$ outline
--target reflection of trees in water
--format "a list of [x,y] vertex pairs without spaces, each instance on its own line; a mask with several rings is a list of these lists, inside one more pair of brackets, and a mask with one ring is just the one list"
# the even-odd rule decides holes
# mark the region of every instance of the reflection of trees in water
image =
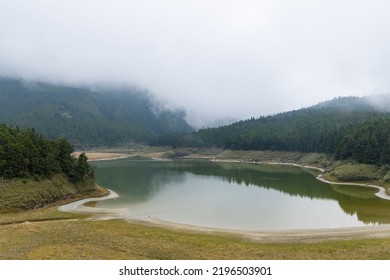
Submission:
[[345,213],[352,215],[356,214],[359,220],[365,223],[390,223],[390,202],[376,197],[375,190],[356,186],[330,185],[318,180],[311,173],[304,169],[290,166],[258,165],[231,163],[218,163],[206,161],[191,161],[187,160],[169,161],[138,161],[123,160],[97,163],[98,169],[96,174],[98,183],[109,188],[113,187],[120,193],[127,194],[131,187],[131,196],[127,197],[133,201],[141,201],[149,199],[168,184],[184,182],[186,173],[215,178],[228,182],[247,186],[252,185],[267,189],[273,189],[292,196],[305,197],[316,199],[336,200]]
[[194,174],[211,176],[220,178],[231,183],[250,185],[254,185],[263,188],[276,190],[292,196],[304,197],[333,200],[337,201],[342,210],[346,213],[352,215],[356,214],[359,221],[366,223],[373,223],[377,224],[390,223],[390,201],[384,200],[375,196],[376,189],[370,188],[366,188],[358,186],[340,185],[331,185],[317,180],[313,174],[304,169],[290,166],[280,166],[237,164],[221,164],[209,163],[206,167],[201,165],[192,169]]
[[109,188],[114,188],[117,192],[127,196],[128,199],[136,201],[140,201],[149,199],[167,185],[174,182],[179,183],[185,181],[184,174],[176,172],[170,161],[162,163],[157,161],[136,161],[124,160],[122,161],[118,161],[97,163],[96,179],[99,184]]
[[375,224],[390,224],[390,202],[379,198],[368,199],[348,197],[349,196],[342,196],[338,202],[343,211],[351,215],[357,214],[358,220],[368,224],[374,223]]
[[267,189],[273,189],[287,194],[293,196],[306,197],[322,199],[336,199],[336,193],[329,188],[329,185],[317,180],[312,174],[301,168],[288,166],[271,165],[256,165],[232,163],[231,164],[223,163],[208,163],[207,166],[196,166],[193,168],[191,173],[198,175],[204,175],[219,178],[230,183],[235,183],[248,186],[252,185]]

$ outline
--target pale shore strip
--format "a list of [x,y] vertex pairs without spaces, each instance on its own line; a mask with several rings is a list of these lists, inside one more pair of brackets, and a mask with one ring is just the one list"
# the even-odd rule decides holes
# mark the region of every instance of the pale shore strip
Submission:
[[177,230],[183,230],[191,232],[196,232],[208,234],[225,234],[235,236],[254,241],[266,243],[270,243],[313,242],[317,242],[327,240],[346,240],[366,238],[379,238],[390,237],[390,225],[380,225],[353,227],[335,228],[307,229],[291,229],[269,230],[240,230],[213,228],[176,223],[171,222],[152,217],[145,217],[143,218],[139,218],[127,219],[127,222]]
[[101,197],[96,197],[88,198],[73,202],[59,207],[58,210],[64,212],[84,213],[97,214],[105,214],[114,215],[114,217],[120,216],[128,213],[128,209],[125,208],[121,209],[112,209],[106,208],[88,207],[84,205],[84,204],[88,202],[94,202],[101,201],[109,199],[114,199],[119,197],[119,195],[113,191],[108,189],[109,193],[107,196]]
[[[319,170],[321,173],[316,178],[316,179],[328,184],[339,185],[343,185],[360,186],[374,188],[378,189],[378,192],[375,193],[376,196],[383,199],[388,200],[390,200],[390,197],[386,192],[385,188],[381,186],[377,185],[360,183],[344,182],[336,182],[327,180],[323,178],[323,174],[326,170],[321,168],[311,166],[307,166],[296,164],[290,163],[292,164],[284,163],[279,163],[280,166],[281,165],[290,165],[304,168],[311,169]],[[279,164],[278,163],[274,163],[277,164]]]
[[122,219],[130,223],[159,227],[176,230],[180,230],[197,233],[229,235],[234,236],[253,241],[268,243],[314,242],[329,240],[346,240],[368,238],[379,238],[390,237],[390,225],[364,226],[358,227],[336,228],[310,229],[264,230],[238,230],[214,228],[204,227],[185,224],[176,223],[163,220],[156,217],[144,216],[146,217],[131,218],[125,217],[128,213],[128,209],[119,209],[97,208],[84,206],[85,203],[92,201],[99,201],[107,199],[114,199],[119,196],[109,189],[110,193],[107,197],[93,198],[89,198],[58,207],[59,211],[92,214],[98,215],[97,219]]
[[[218,159],[214,158],[210,161],[220,162],[245,163],[257,164],[276,165],[285,165],[317,170],[321,172],[321,174],[315,178],[321,181],[329,184],[346,185],[354,185],[358,186],[369,187],[378,189],[378,191],[375,195],[383,199],[390,200],[390,195],[387,194],[385,188],[381,186],[377,185],[359,183],[339,182],[335,182],[324,179],[322,175],[325,171],[325,169],[317,167],[297,164],[295,163],[269,162],[258,162],[244,161],[232,159]],[[118,153],[100,152],[85,152],[87,157],[89,161],[117,160],[118,159],[126,158],[132,156],[129,154]],[[75,152],[74,155],[78,156],[83,152]],[[155,158],[151,159],[158,160],[166,160],[168,159]]]
[[308,169],[313,169],[322,172],[315,178],[323,182],[328,184],[339,185],[345,185],[358,186],[374,188],[378,189],[378,192],[375,193],[376,196],[386,200],[390,200],[390,195],[387,194],[385,188],[381,186],[377,185],[360,183],[344,182],[336,182],[327,180],[323,178],[323,174],[325,171],[325,169],[313,166],[302,165],[294,163],[271,162],[256,162],[246,161],[230,160],[232,161],[226,160],[219,160],[215,159],[212,161],[221,162],[238,162],[254,164],[275,165],[282,165],[293,166]]
[[[113,160],[125,158],[126,158],[132,155],[129,154],[119,153],[99,152],[85,152],[86,155],[88,159],[88,161],[96,161],[109,160]],[[73,156],[77,157],[83,152],[78,151],[73,153]]]
[[[99,201],[107,199],[115,199],[119,195],[110,190],[109,196],[97,198],[89,198],[58,207],[60,211],[93,214],[104,214],[98,218],[111,219],[120,218],[132,223],[166,228],[170,229],[211,234],[225,234],[235,236],[254,241],[269,243],[313,242],[317,242],[327,240],[344,240],[368,238],[381,238],[390,237],[390,225],[380,225],[353,227],[339,228],[308,229],[266,230],[236,230],[212,228],[183,224],[175,223],[148,216],[135,218],[129,218],[125,216],[128,214],[128,209],[115,209],[97,208],[84,206],[85,203],[93,201]],[[374,187],[380,189],[378,196],[384,199],[390,199],[381,186],[363,184],[331,182],[324,179],[321,174],[326,170],[321,168],[290,163],[263,162],[258,164],[287,165],[318,170],[322,173],[316,178],[328,184],[354,185],[369,187]],[[222,160],[225,162],[242,162],[238,160]],[[215,159],[213,161],[220,161]]]
[[210,161],[218,162],[235,163],[258,164],[259,165],[282,165],[299,167],[309,169],[314,169],[319,171],[322,173],[326,172],[325,171],[325,169],[319,167],[303,165],[298,164],[294,163],[279,162],[263,161],[265,162],[258,161],[260,162],[248,161],[245,160],[245,161],[233,159],[217,159],[215,158]]
[[390,200],[390,197],[386,192],[385,188],[381,186],[369,184],[357,183],[339,182],[334,182],[327,180],[320,174],[316,178],[321,181],[329,184],[338,185],[345,185],[360,186],[374,188],[378,189],[378,192],[375,193],[376,196],[386,200]]
[[287,163],[267,163],[269,164],[284,165],[288,165],[305,168],[308,169],[314,169],[322,172],[315,178],[323,182],[328,184],[339,185],[343,185],[360,186],[374,188],[378,189],[378,192],[375,193],[376,196],[386,200],[390,200],[390,197],[386,192],[385,188],[381,186],[377,185],[360,183],[344,182],[336,182],[327,180],[323,178],[323,174],[325,171],[325,169],[312,166],[301,165],[292,163],[291,164]]

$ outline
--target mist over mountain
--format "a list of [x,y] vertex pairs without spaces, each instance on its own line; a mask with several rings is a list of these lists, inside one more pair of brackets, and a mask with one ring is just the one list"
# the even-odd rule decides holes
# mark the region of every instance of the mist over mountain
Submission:
[[88,147],[100,145],[114,145],[131,142],[142,142],[164,133],[183,132],[191,131],[192,127],[185,121],[185,112],[181,110],[169,110],[160,105],[151,95],[144,91],[134,88],[118,89],[106,87],[98,87],[91,89],[84,87],[75,87],[55,85],[39,82],[30,82],[14,79],[0,78],[0,103],[3,107],[0,111],[0,122],[22,128],[33,128],[40,133],[50,138],[57,138],[64,137],[77,147]]
[[336,159],[351,159],[365,163],[381,163],[386,164],[390,163],[390,115],[387,104],[390,99],[390,95],[381,95],[368,97],[342,97],[320,103],[310,107],[278,114],[236,122],[232,124],[215,128],[206,128],[193,133],[168,135],[159,136],[151,142],[155,145],[169,145],[178,147],[183,146],[219,147],[227,149],[246,150],[265,150],[311,152],[325,153],[334,155]]
[[347,97],[343,97],[335,98],[331,100],[325,101],[311,107],[312,109],[331,108],[342,110],[344,111],[363,110],[369,111],[370,110],[381,112],[390,112],[390,94],[381,94],[377,95],[373,95],[361,97],[353,96]]
[[20,80],[0,78],[0,100],[2,107],[0,114],[0,122],[23,128],[32,128],[50,138],[66,138],[78,148],[108,145],[112,146],[132,142],[142,142],[154,145],[166,145],[176,147],[219,147],[227,149],[252,150],[271,150],[327,153],[341,159],[351,159],[366,163],[390,163],[390,94],[362,97],[341,97],[326,101],[310,107],[262,117],[239,121],[213,128],[205,128],[195,131],[186,121],[186,112],[181,110],[167,109],[150,94],[136,88],[123,88],[97,87],[92,88],[55,85],[39,82],[28,82]]

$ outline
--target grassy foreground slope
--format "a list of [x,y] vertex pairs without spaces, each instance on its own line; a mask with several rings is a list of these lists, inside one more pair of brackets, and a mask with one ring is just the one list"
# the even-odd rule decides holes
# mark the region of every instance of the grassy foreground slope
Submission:
[[[0,224],[2,220],[9,219],[7,223],[0,226],[0,259],[136,259],[140,260],[147,259],[189,259],[293,259],[390,259],[390,238],[374,238],[328,241],[267,243],[251,240],[239,236],[219,233],[212,234],[181,230],[175,230],[132,223],[119,220],[100,221],[86,219],[85,216],[58,212],[54,209],[47,209],[14,214],[0,215]],[[39,221],[12,223],[12,220],[22,221],[19,215],[39,216]]]
[[4,213],[15,212],[41,208],[53,205],[62,204],[81,198],[106,195],[109,193],[105,189],[98,187],[92,179],[82,181],[75,183],[66,178],[64,175],[56,175],[49,179],[43,179],[38,181],[31,179],[15,179],[4,181],[0,183],[0,215]]

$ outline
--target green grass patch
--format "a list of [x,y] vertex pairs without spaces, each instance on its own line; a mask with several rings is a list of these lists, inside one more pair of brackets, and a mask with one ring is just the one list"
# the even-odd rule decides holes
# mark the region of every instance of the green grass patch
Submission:
[[75,184],[69,181],[65,176],[59,175],[53,177],[50,179],[39,180],[29,179],[19,179],[5,180],[0,183],[0,213],[12,212],[16,211],[36,209],[61,201],[78,198],[86,194],[92,194],[101,192],[101,190],[97,190],[95,183],[93,181],[81,182]]
[[271,162],[298,162],[302,157],[304,153],[296,152],[290,152],[268,151],[255,151],[233,150],[225,150],[217,156],[217,159],[232,159],[243,160]]
[[4,213],[0,215],[0,225],[5,225],[21,223],[29,222],[46,221],[60,220],[73,219],[77,219],[89,217],[89,215],[64,212],[57,211],[57,207],[53,207],[45,209],[32,210],[17,212]]
[[363,164],[358,164],[346,163],[348,164],[343,164],[337,167],[329,173],[330,175],[340,181],[348,182],[365,181],[370,181],[377,180],[381,179],[380,173],[380,169],[377,165]]
[[333,162],[333,160],[331,156],[327,154],[321,153],[307,153],[309,154],[304,154],[302,157],[299,161],[300,164],[305,165],[314,166],[318,167],[325,168],[329,167]]
[[384,179],[384,180],[386,183],[390,183],[390,170],[385,174]]

